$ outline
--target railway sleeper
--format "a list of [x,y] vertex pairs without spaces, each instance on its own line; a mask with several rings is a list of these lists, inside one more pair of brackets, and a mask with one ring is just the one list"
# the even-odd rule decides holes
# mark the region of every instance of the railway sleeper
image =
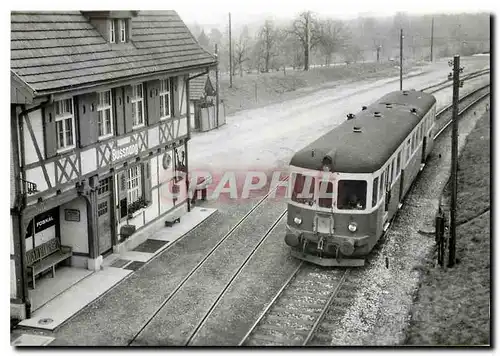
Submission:
[[273,320],[277,323],[281,324],[285,323],[290,324],[294,323],[298,325],[308,325],[312,326],[314,324],[315,320],[306,319],[300,318],[287,318],[280,316],[272,314],[270,314],[266,316],[266,320]]
[[[267,330],[272,330],[280,332],[285,334],[290,332],[295,333],[306,332],[310,329],[306,327],[308,326],[301,325],[297,323],[289,323],[292,324],[288,327],[276,325],[268,324],[263,324],[259,325],[259,328]],[[304,329],[300,329],[301,326]]]
[[282,345],[282,342],[289,342],[289,340],[285,339],[277,339],[276,337],[257,333],[256,334],[252,334],[249,339],[250,342],[246,345],[251,346],[265,346],[269,345],[278,346]]
[[261,335],[270,337],[274,338],[277,342],[292,346],[293,345],[300,345],[302,342],[304,338],[302,335],[299,335],[290,331],[288,333],[284,333],[273,331],[269,331],[269,335],[259,333],[259,337]]
[[297,315],[297,319],[301,319],[305,316],[311,316],[315,318],[318,314],[318,312],[312,312],[301,310],[290,310],[289,308],[281,307],[277,306],[273,308],[273,312],[280,313],[290,314]]
[[332,302],[333,305],[347,306],[348,305],[352,302],[352,298],[339,297],[335,297]]
[[[293,289],[285,292],[284,295],[288,295],[289,294],[294,296],[303,297],[318,298],[318,293],[313,293],[299,289]],[[325,299],[327,299],[330,294],[329,292],[323,292]]]
[[330,341],[332,340],[332,336],[327,332],[323,331],[319,331],[315,332],[309,344],[313,344],[315,340],[316,341],[322,341],[321,345],[325,346],[324,343],[324,341]]
[[[321,309],[323,308],[326,302],[326,300],[321,303],[321,300],[319,303],[315,303],[302,300],[295,298],[294,299],[290,298],[286,298],[282,301],[284,302],[288,305],[294,304],[299,306],[299,308]],[[288,299],[288,304],[287,302]]]

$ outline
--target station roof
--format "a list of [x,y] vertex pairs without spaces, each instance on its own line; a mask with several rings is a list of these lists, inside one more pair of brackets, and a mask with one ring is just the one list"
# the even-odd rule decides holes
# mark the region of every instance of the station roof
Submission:
[[193,67],[193,71],[215,65],[216,58],[201,47],[194,38],[189,30],[175,11],[136,11],[131,18],[131,39],[129,43],[110,44],[82,11],[41,12],[11,12],[11,70],[38,95],[74,89],[83,85],[98,84],[113,80],[131,78],[160,73],[173,72]]

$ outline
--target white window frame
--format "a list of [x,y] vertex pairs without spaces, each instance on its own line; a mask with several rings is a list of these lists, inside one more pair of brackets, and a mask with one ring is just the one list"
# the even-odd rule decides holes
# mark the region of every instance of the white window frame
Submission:
[[110,43],[116,43],[116,34],[115,21],[114,19],[110,19]]
[[[109,137],[113,136],[113,116],[112,101],[113,99],[111,90],[106,90],[108,91],[98,92],[98,103],[97,107],[98,117],[98,129],[99,139],[105,139]],[[105,113],[106,110],[109,110],[110,119],[109,128],[105,120],[101,123],[101,116],[101,112]],[[99,134],[99,129],[100,123],[104,128],[104,134],[102,135]],[[109,103],[105,103],[105,97],[106,93],[109,93],[109,99],[110,97]]]
[[[160,80],[160,120],[171,118],[172,114],[172,106],[171,83],[171,78],[168,78]],[[167,97],[168,99],[168,115],[164,115],[163,110],[167,107],[166,102]]]
[[126,21],[125,19],[121,19],[119,20],[120,28],[120,42],[125,43],[126,41],[127,36],[126,33]]
[[[132,109],[133,129],[145,126],[144,117],[145,119],[144,106],[144,89],[142,83],[132,85],[132,95],[131,99]],[[142,111],[142,117],[140,122],[138,121],[139,105],[140,104]],[[138,89],[140,86],[140,95],[139,97]],[[134,103],[135,105],[135,110],[134,107]]]
[[[76,146],[74,111],[73,98],[69,98],[67,99],[63,99],[55,102],[55,107],[54,111],[55,115],[56,137],[56,145],[58,153],[64,151],[74,148]],[[66,133],[68,130],[68,119],[71,124],[71,135],[72,143],[70,146],[67,142],[67,137]],[[63,128],[63,142],[61,146],[60,138],[59,123],[62,122]],[[64,103],[67,103],[69,101],[71,112],[64,111]],[[59,107],[61,108],[60,113],[57,113]]]
[[127,205],[131,206],[130,205],[142,197],[142,170],[140,165],[135,165],[137,166],[132,167],[127,170]]

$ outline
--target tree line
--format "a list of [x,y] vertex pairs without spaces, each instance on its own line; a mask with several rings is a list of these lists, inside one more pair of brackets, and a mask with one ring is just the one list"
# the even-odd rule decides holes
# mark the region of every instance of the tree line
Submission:
[[[401,12],[389,17],[361,17],[351,20],[341,20],[323,17],[311,11],[303,11],[288,23],[279,24],[271,19],[266,19],[260,27],[251,31],[248,25],[242,26],[239,31],[232,31],[232,58],[234,75],[252,71],[265,72],[290,68],[308,70],[311,65],[320,65],[329,66],[335,63],[353,63],[363,61],[384,61],[397,60],[399,56],[400,29],[403,29],[404,39],[403,43],[404,59],[418,60],[430,60],[431,44],[431,37],[433,37],[433,59],[459,54],[464,56],[482,52],[488,52],[490,48],[490,13],[480,13],[420,15],[411,15]],[[189,26],[194,36],[203,48],[212,53],[217,43],[221,71],[229,72],[229,43],[228,26],[224,32],[212,27],[206,34],[203,28],[196,24]]]

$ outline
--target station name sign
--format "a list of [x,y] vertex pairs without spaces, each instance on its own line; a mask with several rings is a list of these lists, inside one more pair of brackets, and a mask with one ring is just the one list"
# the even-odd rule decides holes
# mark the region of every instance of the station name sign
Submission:
[[119,147],[112,150],[112,155],[111,159],[113,163],[114,162],[121,159],[136,155],[139,153],[139,148],[137,143],[133,143],[126,146]]

